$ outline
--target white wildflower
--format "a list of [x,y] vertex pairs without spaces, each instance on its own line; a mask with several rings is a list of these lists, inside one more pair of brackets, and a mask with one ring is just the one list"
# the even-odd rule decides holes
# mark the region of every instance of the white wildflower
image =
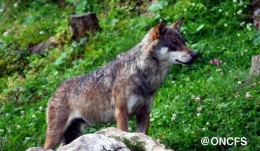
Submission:
[[193,99],[198,103],[199,102],[201,102],[201,98],[198,96]]
[[201,112],[202,110],[202,108],[197,108],[197,112]]
[[244,26],[245,25],[245,21],[244,21],[240,23],[240,26]]
[[220,72],[221,70],[219,67],[217,70],[216,68],[216,72]]
[[175,120],[177,115],[176,114],[172,114],[171,121],[174,121]]
[[171,121],[174,121],[176,118],[177,117],[171,117]]
[[237,94],[236,93],[235,98],[239,98],[240,96],[241,95]]
[[242,14],[242,10],[240,10],[238,11],[237,12],[238,15]]
[[230,14],[227,12],[225,12],[226,16],[228,16]]
[[251,26],[253,25],[250,23],[249,22],[246,26],[246,27],[250,32],[252,30]]
[[15,8],[18,7],[18,2],[14,3],[14,6]]
[[24,115],[25,112],[24,111],[20,111],[20,114],[23,115]]
[[253,98],[252,97],[252,95],[248,92],[247,91],[245,97],[249,99]]
[[44,34],[44,31],[40,31],[39,34],[42,35]]
[[43,109],[43,107],[41,105],[39,108],[39,111],[42,111]]

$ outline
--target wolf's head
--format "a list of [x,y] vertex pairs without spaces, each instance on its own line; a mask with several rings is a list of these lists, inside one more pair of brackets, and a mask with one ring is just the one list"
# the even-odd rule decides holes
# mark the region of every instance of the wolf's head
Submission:
[[150,35],[149,35],[151,39],[153,44],[152,55],[157,58],[160,62],[167,66],[173,64],[192,64],[195,60],[197,58],[197,54],[190,49],[185,45],[185,41],[180,33],[180,29],[182,24],[184,20],[182,17],[181,19],[169,26],[166,25],[166,20],[164,20],[150,31]]

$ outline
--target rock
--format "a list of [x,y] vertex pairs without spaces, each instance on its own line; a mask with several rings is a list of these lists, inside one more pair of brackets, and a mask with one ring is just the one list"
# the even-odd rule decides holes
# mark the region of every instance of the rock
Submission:
[[[154,139],[142,133],[131,133],[123,131],[113,127],[110,127],[92,134],[86,134],[79,137],[73,141],[69,144],[60,147],[57,151],[138,151],[174,151],[170,149],[165,149],[165,146]],[[34,148],[30,148],[26,151],[45,151],[43,148],[39,147],[32,147]],[[52,150],[46,150],[49,151],[54,151]]]
[[78,138],[69,144],[59,148],[57,151],[131,151],[125,144],[121,142],[116,140],[117,139],[107,137],[102,135],[96,134],[87,134]]
[[165,149],[165,146],[154,139],[142,133],[131,133],[123,131],[113,127],[111,127],[100,131],[96,132],[96,134],[105,135],[103,136],[118,138],[122,139],[125,138],[129,140],[134,140],[132,139],[137,138],[137,142],[138,141],[142,143],[145,150],[148,151],[174,151],[170,149]]
[[55,42],[54,41],[52,37],[47,40],[39,44],[32,46],[29,47],[29,52],[39,54],[45,50],[47,50],[51,48],[52,47],[56,47],[59,45]]
[[44,148],[40,147],[32,147],[26,150],[27,151],[55,151],[51,149],[45,150]]

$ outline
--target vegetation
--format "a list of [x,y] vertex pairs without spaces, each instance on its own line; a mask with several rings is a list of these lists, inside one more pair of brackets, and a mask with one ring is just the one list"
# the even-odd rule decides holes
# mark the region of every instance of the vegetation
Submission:
[[[227,1],[221,0],[208,1],[204,0],[160,0],[156,3],[150,3],[142,1],[120,0],[77,0],[55,1],[51,2],[44,0],[22,0],[18,1],[8,0],[0,0],[0,34],[0,147],[1,151],[25,150],[33,146],[43,146],[46,126],[45,117],[47,102],[61,82],[74,76],[87,73],[96,69],[112,60],[120,52],[128,50],[140,41],[148,29],[156,25],[162,18],[166,18],[169,24],[184,16],[185,20],[182,31],[188,46],[198,52],[200,58],[191,66],[184,66],[178,65],[174,66],[168,78],[159,89],[152,109],[149,135],[158,140],[169,148],[177,150],[260,150],[260,78],[249,76],[251,57],[260,53],[260,32],[256,31],[250,20],[250,5],[248,1],[240,0]],[[89,39],[85,38],[78,42],[71,40],[68,30],[68,16],[73,13],[80,13],[90,11],[96,12],[99,19],[99,23],[103,30]],[[239,143],[231,145],[202,145],[200,140],[204,137],[241,137],[245,137],[247,141],[246,146]],[[44,41],[53,35],[60,44],[58,48],[54,48],[39,55],[28,53],[28,46]],[[85,132],[94,132],[109,125],[103,125],[98,127],[90,127]],[[130,130],[134,131],[135,126],[134,119],[130,121]]]
[[110,136],[110,137],[115,139],[115,140],[123,142],[131,151],[145,151],[145,147],[143,147],[147,144],[146,143],[139,140],[139,137],[135,136],[131,137],[130,139],[123,137],[114,136]]

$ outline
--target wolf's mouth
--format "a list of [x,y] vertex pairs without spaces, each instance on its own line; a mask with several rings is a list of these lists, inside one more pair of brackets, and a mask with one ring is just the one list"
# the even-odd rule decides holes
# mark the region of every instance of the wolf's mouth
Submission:
[[197,58],[193,59],[195,58],[191,59],[191,60],[187,62],[183,62],[177,59],[176,61],[182,64],[189,65],[191,65],[196,59]]
[[187,62],[183,62],[177,59],[176,62],[180,63],[181,64],[192,64],[188,62],[190,62],[191,61]]
[[197,53],[193,52],[192,54],[191,52],[191,59],[187,62],[183,62],[177,59],[176,58],[176,62],[178,62],[182,64],[190,65],[196,60],[198,56]]

